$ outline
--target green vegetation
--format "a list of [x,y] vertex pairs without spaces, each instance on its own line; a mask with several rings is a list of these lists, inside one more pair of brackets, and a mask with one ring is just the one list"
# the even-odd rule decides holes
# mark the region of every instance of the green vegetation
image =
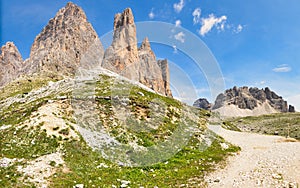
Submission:
[[236,131],[241,132],[241,130],[231,122],[229,121],[223,121],[222,123],[222,127],[226,129]]
[[[22,163],[18,161],[7,167],[0,167],[0,187],[32,187],[37,186],[27,182],[27,177],[17,171],[17,166],[25,166],[31,161],[41,156],[57,152],[62,154],[65,165],[59,165],[54,161],[48,161],[49,166],[56,169],[56,173],[47,179],[50,187],[72,187],[77,184],[83,184],[87,187],[120,187],[122,180],[130,181],[129,186],[134,187],[142,186],[147,187],[178,187],[184,184],[189,187],[205,187],[204,178],[205,174],[215,169],[216,165],[222,165],[227,156],[240,149],[228,143],[229,149],[223,149],[220,144],[226,141],[206,129],[205,125],[207,117],[211,115],[208,111],[201,110],[187,106],[176,100],[147,91],[124,81],[117,80],[105,75],[101,75],[99,80],[95,83],[88,83],[87,86],[96,84],[96,104],[100,119],[107,132],[123,144],[134,143],[140,146],[149,147],[165,141],[183,124],[195,128],[198,132],[187,139],[187,144],[177,153],[167,160],[150,166],[138,167],[130,167],[120,166],[103,158],[100,152],[89,147],[82,137],[78,140],[71,138],[63,139],[62,135],[69,135],[76,127],[70,124],[76,122],[72,115],[72,109],[66,113],[48,111],[57,117],[63,119],[69,127],[63,128],[55,126],[50,129],[59,133],[59,136],[47,135],[47,130],[42,128],[46,123],[42,119],[38,126],[31,126],[26,123],[35,111],[50,100],[54,101],[59,100],[56,96],[49,96],[24,102],[16,102],[0,110],[0,154],[0,160],[5,157],[10,158],[22,159]],[[14,88],[9,92],[5,90],[5,95],[1,95],[0,99],[18,94],[23,94],[42,85],[33,84],[31,89],[25,82],[24,87]],[[128,112],[126,121],[117,120],[115,107]],[[140,158],[133,158],[133,160],[152,160],[146,155],[141,155]],[[71,104],[67,102],[60,108],[69,108]],[[182,127],[178,132],[185,132]],[[64,92],[63,96],[71,94]]]
[[64,158],[70,171],[71,172],[65,173],[61,170],[60,170],[51,178],[51,187],[71,187],[78,183],[83,184],[88,187],[112,187],[113,184],[119,188],[121,184],[120,180],[130,181],[130,187],[137,187],[141,186],[148,187],[152,187],[156,186],[161,187],[177,187],[182,184],[197,187],[204,186],[203,178],[205,173],[213,170],[214,166],[224,160],[231,152],[235,152],[239,150],[239,147],[231,146],[225,150],[222,149],[219,143],[225,141],[220,138],[216,137],[211,146],[207,149],[203,151],[199,148],[202,143],[194,137],[190,140],[189,144],[174,156],[167,161],[146,167],[122,167],[112,163],[102,158],[99,152],[91,150],[84,142],[75,141],[66,143],[64,146],[65,154]]
[[17,161],[14,165],[7,167],[0,167],[0,187],[11,188],[11,187],[20,188],[28,188],[35,187],[34,185],[30,183],[26,183],[19,180],[21,177],[22,179],[22,175],[21,173],[17,171],[17,166],[20,165],[24,165],[24,163],[18,162]]
[[23,97],[28,94],[28,93],[34,89],[37,89],[48,84],[49,81],[57,81],[61,79],[59,76],[49,75],[50,76],[39,77],[41,76],[29,77],[31,78],[23,77],[23,78],[10,83],[3,88],[0,88],[0,101],[9,97],[11,97],[15,96],[19,94],[23,96]]
[[275,114],[257,116],[254,116],[234,118],[227,119],[225,122],[226,125],[231,125],[224,127],[233,130],[239,129],[258,133],[274,135],[278,135],[286,137],[287,136],[300,140],[300,113],[279,113]]
[[0,126],[3,125],[15,125],[19,123],[24,121],[29,118],[29,116],[41,106],[47,103],[47,100],[51,97],[48,97],[44,98],[38,99],[29,103],[26,103],[16,102],[11,105],[7,108],[3,109],[0,110]]
[[22,127],[11,127],[7,129],[0,131],[0,135],[1,139],[0,144],[0,157],[17,158],[22,158],[29,159],[36,158],[43,155],[48,154],[55,152],[59,144],[57,140],[53,138],[49,138],[45,132],[37,128],[24,126]]

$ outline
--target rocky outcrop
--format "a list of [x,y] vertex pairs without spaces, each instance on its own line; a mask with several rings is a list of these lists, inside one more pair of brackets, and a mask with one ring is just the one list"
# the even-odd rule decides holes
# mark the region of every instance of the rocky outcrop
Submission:
[[170,76],[169,67],[167,59],[163,59],[165,60],[158,60],[157,62],[161,69],[162,73],[163,83],[164,85],[163,90],[163,94],[164,92],[166,96],[172,96],[172,93],[170,87]]
[[288,112],[290,112],[294,113],[296,111],[294,106],[290,105],[289,104],[289,108]]
[[136,33],[136,27],[134,23],[134,18],[131,9],[127,8],[122,14],[120,13],[116,14],[114,20],[114,31],[112,44],[108,48],[105,52],[104,58],[102,64],[103,67],[117,73],[125,76],[131,79],[138,80],[138,67],[135,65],[139,60],[137,44]]
[[196,100],[193,104],[193,106],[201,109],[210,110],[212,106],[211,102],[210,104],[209,101],[207,99],[203,98],[200,98]]
[[[96,64],[100,65],[103,57],[104,50],[97,34],[90,23],[89,23],[83,10],[75,4],[69,2],[65,7],[59,10],[55,17],[50,20],[48,24],[35,39],[31,49],[30,58],[24,63],[27,65],[24,71],[28,73],[43,72],[50,72],[67,76],[74,75],[79,66],[96,66]],[[86,60],[85,55],[91,52],[97,55],[89,59],[92,61]]]
[[275,92],[271,91],[267,86],[265,89],[252,88],[244,87],[236,88],[238,87],[234,87],[231,89],[229,89],[225,91],[225,93],[220,94],[217,98],[213,107],[213,109],[218,109],[224,106],[229,105],[234,105],[238,107],[240,109],[247,109],[252,110],[260,106],[262,106],[262,104],[266,103],[277,112],[289,112],[288,106],[286,101],[280,96],[278,96]]
[[168,96],[172,96],[169,84],[169,80],[170,78],[169,73],[168,64],[166,60],[157,60],[154,53],[151,48],[148,38],[144,39],[140,47],[137,46],[136,29],[132,12],[130,8],[127,8],[121,13],[116,14],[114,20],[114,31],[112,44],[108,48],[105,52],[104,57],[102,64],[102,67],[108,69],[128,78],[133,80],[138,81],[161,94]]
[[8,42],[1,48],[0,61],[0,87],[1,87],[15,79],[20,75],[23,64],[22,65],[23,60],[17,48],[14,44],[13,42]]

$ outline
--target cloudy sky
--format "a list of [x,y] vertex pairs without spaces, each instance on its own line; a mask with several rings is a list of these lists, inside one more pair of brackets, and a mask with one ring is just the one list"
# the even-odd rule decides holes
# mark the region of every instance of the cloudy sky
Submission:
[[[135,22],[154,21],[167,22],[178,28],[184,28],[199,38],[210,50],[221,69],[226,88],[246,85],[261,88],[268,86],[300,110],[300,70],[299,66],[300,58],[300,2],[296,0],[253,0],[249,1],[231,0],[196,0],[154,1],[144,0],[134,1],[124,0],[120,1],[94,0],[74,0],[73,2],[81,6],[100,37],[112,30],[114,13],[120,12],[127,7],[131,7],[135,17]],[[16,44],[24,59],[29,57],[31,45],[35,37],[55,14],[61,8],[68,2],[64,0],[55,1],[51,0],[10,0],[1,2],[1,46],[7,41],[12,41]],[[207,97],[211,100],[210,90],[205,75],[200,73],[195,75],[189,66],[189,54],[182,54],[176,45],[162,46],[150,43],[157,57],[167,58],[175,65],[183,69],[186,74],[190,76],[197,97]],[[183,31],[173,33],[172,39],[178,43],[186,46],[190,34]],[[194,98],[189,96],[190,91],[186,91],[180,98],[193,102]],[[178,86],[174,86],[174,90],[180,90],[180,84],[178,80]],[[172,81],[177,82],[173,74]]]

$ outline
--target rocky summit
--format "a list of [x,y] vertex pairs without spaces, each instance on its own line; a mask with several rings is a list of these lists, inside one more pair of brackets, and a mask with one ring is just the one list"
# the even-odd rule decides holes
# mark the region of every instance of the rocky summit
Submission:
[[23,60],[17,48],[14,44],[13,42],[8,42],[1,48],[0,61],[0,87],[8,83],[18,77],[21,71],[22,65]]
[[[212,108],[214,110],[220,111],[224,112],[223,115],[227,115],[227,111],[229,116],[234,114],[233,111],[240,110],[247,110],[247,113],[251,111],[256,113],[252,115],[257,115],[273,113],[280,112],[294,112],[295,110],[293,106],[288,106],[287,102],[282,97],[278,95],[273,91],[272,91],[267,87],[264,89],[259,89],[255,87],[253,88],[251,87],[249,88],[245,86],[240,88],[234,87],[225,91],[225,92],[218,95]],[[237,109],[233,109],[235,106]],[[228,110],[223,110],[226,108]],[[242,116],[242,111],[240,111]],[[248,113],[245,115],[249,115]]]
[[40,34],[36,37],[31,48],[30,58],[25,63],[25,73],[46,72],[54,72],[63,75],[73,75],[79,66],[84,66],[88,61],[82,61],[87,53],[94,52],[94,54],[98,54],[94,61],[88,63],[97,64],[100,66],[104,51],[102,45],[96,32],[92,26],[87,20],[87,18],[83,10],[73,3],[68,3],[66,6],[58,11],[54,18],[50,19],[49,23],[44,28]]
[[201,109],[210,110],[212,106],[211,102],[210,104],[209,101],[207,99],[203,98],[200,98],[196,100],[193,104],[193,106],[194,106]]
[[151,48],[148,38],[144,39],[139,49],[137,45],[136,31],[136,27],[134,21],[134,17],[130,8],[127,8],[121,13],[116,14],[114,18],[114,31],[112,44],[108,48],[105,52],[103,61],[102,66],[107,69],[111,70],[121,75],[133,80],[138,81],[161,94],[168,96],[172,96],[169,84],[169,72],[167,60],[157,60],[154,53]]

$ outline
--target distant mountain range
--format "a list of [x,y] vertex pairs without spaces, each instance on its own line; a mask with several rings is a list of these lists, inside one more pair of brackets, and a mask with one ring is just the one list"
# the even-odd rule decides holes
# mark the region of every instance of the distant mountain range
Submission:
[[206,109],[212,110],[218,112],[224,116],[246,116],[268,114],[272,113],[285,112],[295,112],[294,106],[288,104],[282,97],[278,95],[273,91],[271,91],[267,86],[265,89],[261,89],[249,87],[243,86],[245,87],[234,87],[225,91],[225,92],[218,95],[214,103],[215,104],[211,104],[205,99],[201,98],[195,101],[194,106],[201,108]]

